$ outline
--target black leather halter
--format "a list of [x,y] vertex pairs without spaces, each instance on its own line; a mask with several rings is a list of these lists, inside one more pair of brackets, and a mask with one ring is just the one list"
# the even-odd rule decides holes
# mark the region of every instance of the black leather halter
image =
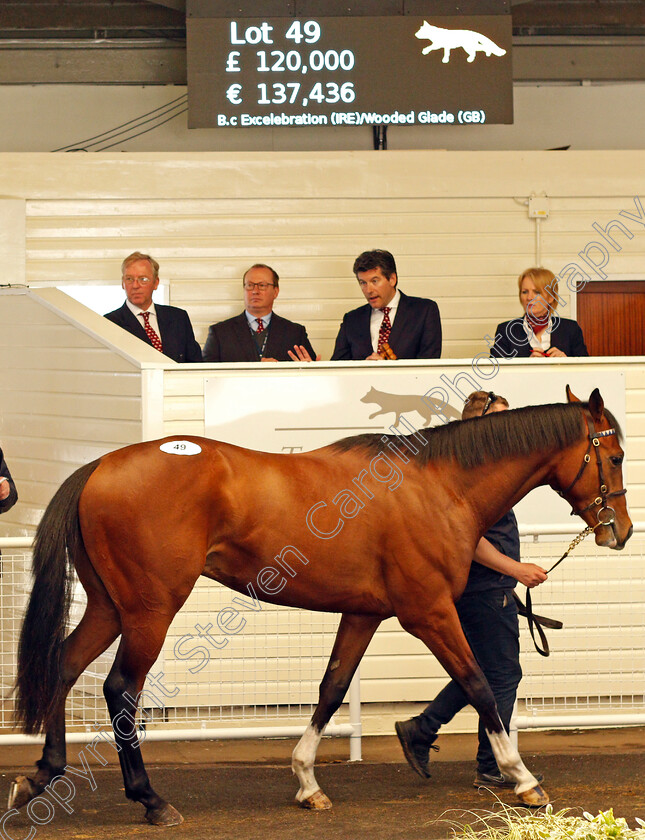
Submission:
[[[572,508],[571,515],[581,515],[597,506],[601,506],[597,512],[597,525],[587,527],[571,543],[560,559],[547,571],[549,575],[584,538],[601,526],[612,526],[615,521],[615,510],[606,504],[609,498],[626,495],[626,489],[609,492],[605,481],[600,452],[600,438],[616,435],[616,429],[612,428],[597,433],[592,420],[585,417],[588,433],[588,446],[578,473],[567,488],[557,492],[563,497],[569,493],[582,476],[587,465],[591,460],[590,452],[593,445],[595,451],[599,482],[599,495],[587,506],[578,510]],[[549,656],[550,652],[548,643],[542,626],[558,629],[562,628],[562,622],[535,615],[532,609],[531,591],[527,587],[526,604],[522,604],[518,596],[514,594],[519,614],[527,617],[529,629],[536,651],[543,656]],[[536,631],[539,635],[543,647],[538,644],[535,636]],[[609,516],[603,516],[606,511]]]
[[[598,470],[599,488],[599,495],[589,504],[585,507],[577,510],[572,508],[571,515],[581,515],[597,506],[601,506],[597,512],[598,525],[612,525],[615,521],[615,510],[606,504],[609,498],[626,494],[626,489],[609,492],[606,484],[600,452],[600,438],[616,435],[616,429],[612,428],[599,432],[595,431],[593,420],[585,417],[588,433],[588,447],[577,475],[566,489],[558,491],[559,495],[564,497],[570,492],[582,476],[587,465],[591,459],[590,452],[593,445]],[[603,516],[606,511],[608,516]]]

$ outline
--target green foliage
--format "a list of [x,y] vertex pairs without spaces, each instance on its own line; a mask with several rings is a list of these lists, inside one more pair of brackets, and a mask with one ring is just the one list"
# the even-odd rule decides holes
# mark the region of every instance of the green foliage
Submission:
[[550,804],[538,812],[528,812],[524,809],[516,809],[499,802],[501,808],[500,812],[467,812],[467,816],[473,817],[472,822],[464,825],[462,821],[444,820],[451,828],[454,837],[460,840],[645,840],[645,821],[636,817],[637,828],[631,829],[623,817],[614,817],[613,809],[598,813],[596,817],[586,811],[580,816],[574,816],[569,808],[554,813],[553,808]]

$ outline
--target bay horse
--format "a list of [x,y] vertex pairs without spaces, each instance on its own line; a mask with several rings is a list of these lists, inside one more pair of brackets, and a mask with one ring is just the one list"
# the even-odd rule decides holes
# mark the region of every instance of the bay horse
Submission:
[[[134,724],[130,733],[114,723],[142,692],[146,675],[160,653],[169,625],[201,574],[246,594],[257,585],[259,598],[272,603],[343,614],[310,724],[293,752],[292,769],[301,784],[295,799],[305,807],[320,809],[332,806],[314,778],[314,758],[325,726],[341,703],[356,668],[381,621],[395,615],[406,630],[423,641],[453,679],[459,682],[486,727],[500,771],[514,780],[518,799],[531,807],[548,803],[548,796],[522,762],[501,723],[491,691],[464,637],[454,604],[464,589],[476,543],[484,532],[530,490],[546,483],[561,493],[594,532],[599,545],[621,550],[632,532],[623,489],[620,431],[596,388],[584,404],[567,391],[568,403],[515,409],[404,435],[359,434],[308,453],[269,454],[197,437],[138,443],[110,453],[74,472],[54,495],[38,527],[33,554],[34,583],[21,633],[17,677],[17,718],[27,733],[46,733],[42,756],[32,777],[18,776],[12,785],[8,807],[18,808],[43,792],[66,768],[64,700],[82,671],[120,635],[115,661],[103,686],[120,758],[126,797],[143,804],[150,824],[176,825],[183,817],[153,790],[144,766]],[[87,594],[87,608],[78,626],[65,637],[74,568]]]

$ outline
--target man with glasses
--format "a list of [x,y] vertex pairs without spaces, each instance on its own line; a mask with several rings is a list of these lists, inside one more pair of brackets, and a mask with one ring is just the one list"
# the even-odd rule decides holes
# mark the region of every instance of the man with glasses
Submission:
[[308,339],[305,327],[279,316],[273,312],[273,305],[279,293],[279,276],[272,267],[262,264],[255,264],[243,274],[243,287],[245,310],[240,314],[227,320],[211,325],[203,353],[203,361],[208,362],[250,362],[255,361],[270,362],[294,360],[309,361],[316,359],[315,353]]
[[153,303],[153,293],[159,285],[159,264],[151,256],[135,251],[124,260],[121,267],[122,275],[122,286],[126,294],[126,300],[122,307],[105,315],[105,317],[177,362],[202,362],[201,349],[195,338],[190,320],[186,311],[176,307]]

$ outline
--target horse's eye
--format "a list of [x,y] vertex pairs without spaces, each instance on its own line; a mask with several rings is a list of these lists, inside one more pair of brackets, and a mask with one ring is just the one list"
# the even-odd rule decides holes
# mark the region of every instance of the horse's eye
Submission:
[[622,465],[623,461],[623,457],[622,455],[618,455],[616,456],[611,456],[609,461],[613,464],[612,465],[616,467],[620,467]]

